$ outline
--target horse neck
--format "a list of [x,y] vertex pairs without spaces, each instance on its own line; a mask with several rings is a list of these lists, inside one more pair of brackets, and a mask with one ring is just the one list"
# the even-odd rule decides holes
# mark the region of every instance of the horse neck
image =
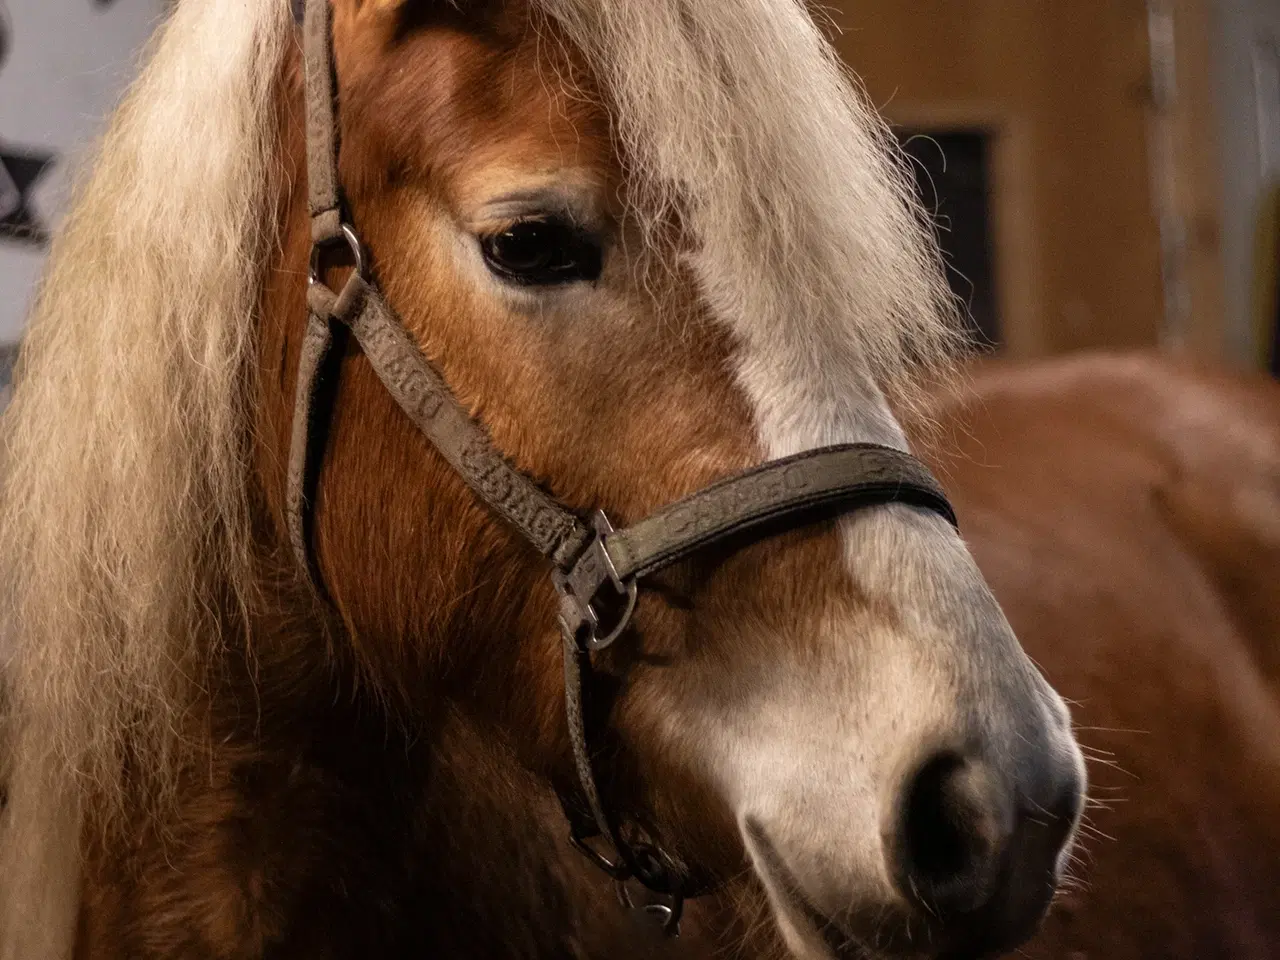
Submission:
[[730,954],[744,960],[773,960],[790,954],[768,927],[746,927],[743,918],[757,913],[763,925],[768,910],[755,887],[740,877],[714,895],[688,902],[680,939],[666,939],[647,916],[622,909],[614,883],[569,845],[567,822],[551,788],[528,771],[492,727],[447,707],[438,719],[423,760],[421,790],[409,832],[422,868],[419,898],[428,907],[421,919],[433,953],[443,957],[514,956],[533,958],[608,957],[623,960],[674,960]]
[[534,957],[605,956],[624,958],[667,957],[678,960],[686,950],[672,950],[620,908],[612,883],[568,845],[565,821],[551,790],[528,773],[492,733],[452,712],[438,730],[417,823],[427,866],[425,882],[433,930],[432,942],[447,956],[501,955]]
[[[264,782],[291,780],[317,785],[306,796],[309,810],[267,809],[274,802],[286,807],[299,794],[287,791],[281,800],[243,798],[297,836],[279,837],[281,845],[312,850],[364,905],[345,915],[312,919],[338,943],[346,937],[384,939],[388,956],[419,947],[434,956],[615,957],[625,960],[659,956],[677,960],[685,953],[660,943],[620,908],[612,883],[568,845],[565,820],[551,787],[521,764],[497,727],[441,690],[408,716],[360,678],[343,636],[318,618],[304,597],[280,587],[271,611],[253,622],[247,655],[230,654],[212,703],[215,751],[224,750],[232,766],[247,761]],[[298,871],[308,870],[313,857],[298,857]]]

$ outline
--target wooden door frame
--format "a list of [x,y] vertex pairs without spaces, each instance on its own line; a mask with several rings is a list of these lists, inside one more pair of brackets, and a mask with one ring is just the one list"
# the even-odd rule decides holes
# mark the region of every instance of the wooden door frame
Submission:
[[917,104],[895,101],[881,111],[892,125],[923,131],[974,130],[990,137],[990,211],[993,269],[1000,336],[1000,351],[1011,358],[1029,358],[1045,352],[1044,315],[1036,293],[1036,219],[1034,207],[1033,152],[1030,123],[991,103],[961,101],[942,104]]

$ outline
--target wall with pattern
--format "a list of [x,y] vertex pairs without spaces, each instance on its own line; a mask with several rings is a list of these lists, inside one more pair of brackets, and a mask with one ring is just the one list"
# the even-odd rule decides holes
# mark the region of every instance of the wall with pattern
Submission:
[[29,301],[39,273],[50,228],[57,223],[75,160],[98,133],[104,120],[132,77],[141,48],[161,16],[166,0],[0,0],[0,345],[19,337]]

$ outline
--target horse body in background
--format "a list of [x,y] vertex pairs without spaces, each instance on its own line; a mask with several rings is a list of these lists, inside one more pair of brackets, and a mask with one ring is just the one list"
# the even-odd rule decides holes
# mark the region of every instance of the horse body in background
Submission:
[[1095,751],[1091,772],[1094,830],[1082,846],[1081,885],[1063,896],[1027,955],[1054,960],[1264,960],[1280,952],[1280,467],[1280,388],[1272,381],[1201,371],[1143,356],[1082,357],[1025,365],[995,365],[976,374],[970,391],[935,408],[954,447],[934,460],[959,511],[973,553],[1031,656],[1072,705],[1081,741]]
[[[183,0],[117,117],[52,253],[4,422],[3,574],[14,650],[4,669],[7,800],[0,840],[0,959],[625,955],[651,949],[633,933],[621,936],[610,883],[577,860],[546,803],[575,784],[554,593],[546,564],[470,491],[396,406],[353,341],[332,379],[333,412],[312,512],[318,597],[289,549],[286,479],[312,248],[298,35],[287,0]],[[513,464],[583,516],[601,508],[620,526],[761,461],[841,442],[907,443],[890,407],[920,401],[919,380],[947,364],[949,302],[939,262],[887,133],[850,88],[812,21],[795,2],[333,0],[333,35],[345,210],[405,331]],[[1020,943],[1034,930],[1060,878],[1082,804],[1082,764],[1064,705],[1025,656],[960,538],[942,517],[897,502],[736,549],[705,553],[646,582],[629,635],[594,660],[612,689],[586,708],[600,729],[597,782],[622,825],[726,892],[690,921],[687,947],[737,936],[744,951],[810,957],[976,956]]]

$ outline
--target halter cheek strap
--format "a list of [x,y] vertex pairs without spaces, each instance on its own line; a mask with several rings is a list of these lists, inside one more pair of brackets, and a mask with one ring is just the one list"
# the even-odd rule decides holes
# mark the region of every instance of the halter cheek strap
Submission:
[[[942,490],[925,466],[906,453],[874,444],[838,445],[772,461],[718,482],[664,508],[626,529],[615,530],[599,510],[587,521],[513,466],[494,445],[486,429],[460,404],[376,287],[369,257],[343,210],[337,169],[338,143],[329,0],[294,0],[303,4],[308,187],[313,242],[308,293],[308,320],[300,354],[286,495],[289,535],[297,563],[321,596],[325,594],[312,549],[313,503],[340,354],[334,347],[337,336],[349,332],[398,406],[478,497],[546,559],[557,592],[564,649],[566,714],[581,796],[561,794],[574,843],[618,882],[633,878],[670,901],[657,906],[668,932],[676,932],[684,896],[699,893],[690,871],[656,846],[625,840],[600,794],[590,745],[597,736],[583,701],[602,689],[592,667],[592,654],[609,646],[627,631],[644,579],[713,545],[731,549],[819,519],[896,501],[932,511],[954,525],[957,521]],[[340,292],[331,291],[322,278],[326,258],[343,247],[355,266]],[[593,837],[604,837],[618,854],[611,860],[586,844]]]

